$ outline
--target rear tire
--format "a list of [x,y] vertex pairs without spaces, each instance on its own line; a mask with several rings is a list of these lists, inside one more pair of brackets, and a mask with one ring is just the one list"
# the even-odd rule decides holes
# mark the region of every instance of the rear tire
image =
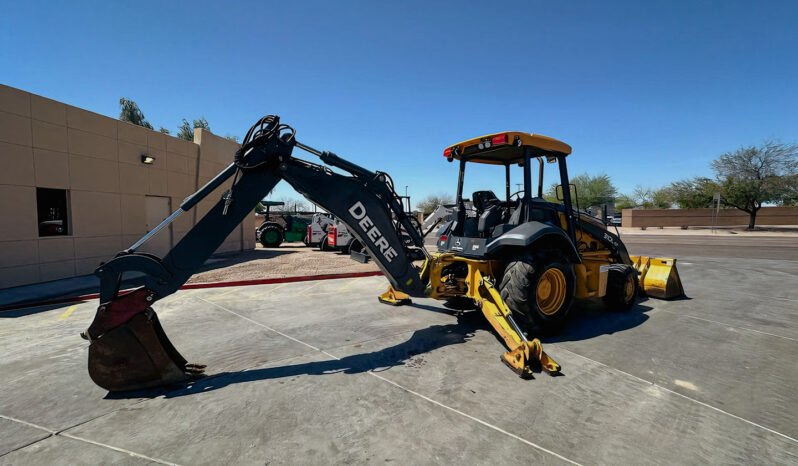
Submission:
[[284,240],[284,233],[282,228],[277,224],[267,224],[262,226],[259,232],[258,239],[263,246],[268,248],[279,247]]
[[321,251],[325,251],[329,250],[328,241],[326,234],[319,243],[317,248]]
[[603,301],[609,310],[622,312],[630,310],[635,305],[635,298],[638,292],[638,286],[637,274],[633,267],[625,264],[611,264],[608,268],[607,289]]
[[575,289],[575,276],[572,265],[553,259],[538,258],[527,253],[515,257],[508,262],[499,288],[501,296],[514,314],[521,315],[528,325],[537,325],[548,331],[558,331],[565,322],[573,301]]

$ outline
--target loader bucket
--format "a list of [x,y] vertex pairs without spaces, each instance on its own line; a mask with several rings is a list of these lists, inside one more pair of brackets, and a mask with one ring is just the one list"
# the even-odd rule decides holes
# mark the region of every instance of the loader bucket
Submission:
[[189,364],[171,343],[162,328],[154,311],[148,307],[147,290],[141,289],[100,306],[92,324],[84,335],[90,342],[88,360],[89,375],[97,385],[111,392],[137,390],[181,382],[201,377],[205,366]]
[[647,296],[663,299],[670,299],[684,296],[683,286],[676,267],[676,258],[655,258],[644,256],[630,256],[633,265],[639,275],[639,280],[640,286]]

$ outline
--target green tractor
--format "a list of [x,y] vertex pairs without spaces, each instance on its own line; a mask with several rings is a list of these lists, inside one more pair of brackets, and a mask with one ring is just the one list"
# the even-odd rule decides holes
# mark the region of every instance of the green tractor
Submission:
[[265,247],[277,247],[283,242],[303,242],[307,246],[307,230],[310,223],[310,219],[303,218],[286,214],[279,216],[279,219],[273,219],[270,214],[270,207],[283,206],[285,202],[273,201],[261,201],[261,206],[265,207],[265,218],[262,224],[256,228],[256,239]]

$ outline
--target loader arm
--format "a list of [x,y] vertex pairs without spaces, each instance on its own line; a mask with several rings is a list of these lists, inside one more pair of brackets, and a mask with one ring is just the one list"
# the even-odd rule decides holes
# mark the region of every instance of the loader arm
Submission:
[[[387,174],[369,171],[328,152],[321,152],[296,142],[294,129],[280,124],[277,116],[266,116],[250,129],[232,164],[194,194],[188,197],[174,213],[136,243],[96,269],[95,274],[100,278],[100,304],[91,325],[81,335],[89,341],[89,373],[96,384],[111,391],[140,389],[182,381],[200,376],[205,366],[189,364],[170,343],[151,307],[153,303],[177,291],[255,207],[281,180],[285,180],[307,198],[340,218],[371,255],[394,288],[412,296],[424,296],[425,284],[409,256],[410,248],[423,248],[423,239],[413,227]],[[223,196],[163,258],[136,251],[146,242],[181,214],[191,209],[231,178],[233,182]],[[291,157],[295,146],[321,157],[321,161],[350,173],[346,175],[333,172],[329,168]],[[133,272],[141,275],[134,282],[139,288],[126,294],[120,294],[121,281]],[[411,245],[406,245],[393,222],[395,217],[411,236]]]

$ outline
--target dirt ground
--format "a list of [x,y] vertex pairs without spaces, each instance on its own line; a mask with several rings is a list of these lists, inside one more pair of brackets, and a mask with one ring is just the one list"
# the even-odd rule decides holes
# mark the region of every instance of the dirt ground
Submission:
[[187,283],[205,283],[209,282],[250,280],[344,273],[370,272],[378,270],[374,262],[363,264],[350,259],[349,255],[333,251],[321,251],[315,248],[307,247],[301,243],[283,243],[279,248],[264,248],[259,245],[253,250],[229,256],[224,256],[210,259],[200,272],[193,275]]
[[[350,259],[349,255],[333,251],[324,252],[300,243],[283,243],[279,248],[264,248],[259,245],[253,250],[210,259],[201,270],[187,282],[191,284],[222,281],[226,282],[343,273],[371,272],[379,270],[373,262],[363,264]],[[780,258],[793,237],[798,239],[798,226],[761,227],[753,231],[748,231],[743,227],[718,227],[714,231],[710,228],[692,227],[686,231],[680,228],[648,228],[644,230],[637,228],[617,228],[631,253],[652,253],[650,243],[660,244],[673,243],[694,246],[699,249],[718,247],[731,257],[737,257],[738,253],[746,251],[750,240],[775,241],[772,258]],[[436,250],[434,234],[426,237],[426,245],[429,251]],[[694,251],[679,251],[686,254]],[[761,242],[759,246],[768,246]]]

